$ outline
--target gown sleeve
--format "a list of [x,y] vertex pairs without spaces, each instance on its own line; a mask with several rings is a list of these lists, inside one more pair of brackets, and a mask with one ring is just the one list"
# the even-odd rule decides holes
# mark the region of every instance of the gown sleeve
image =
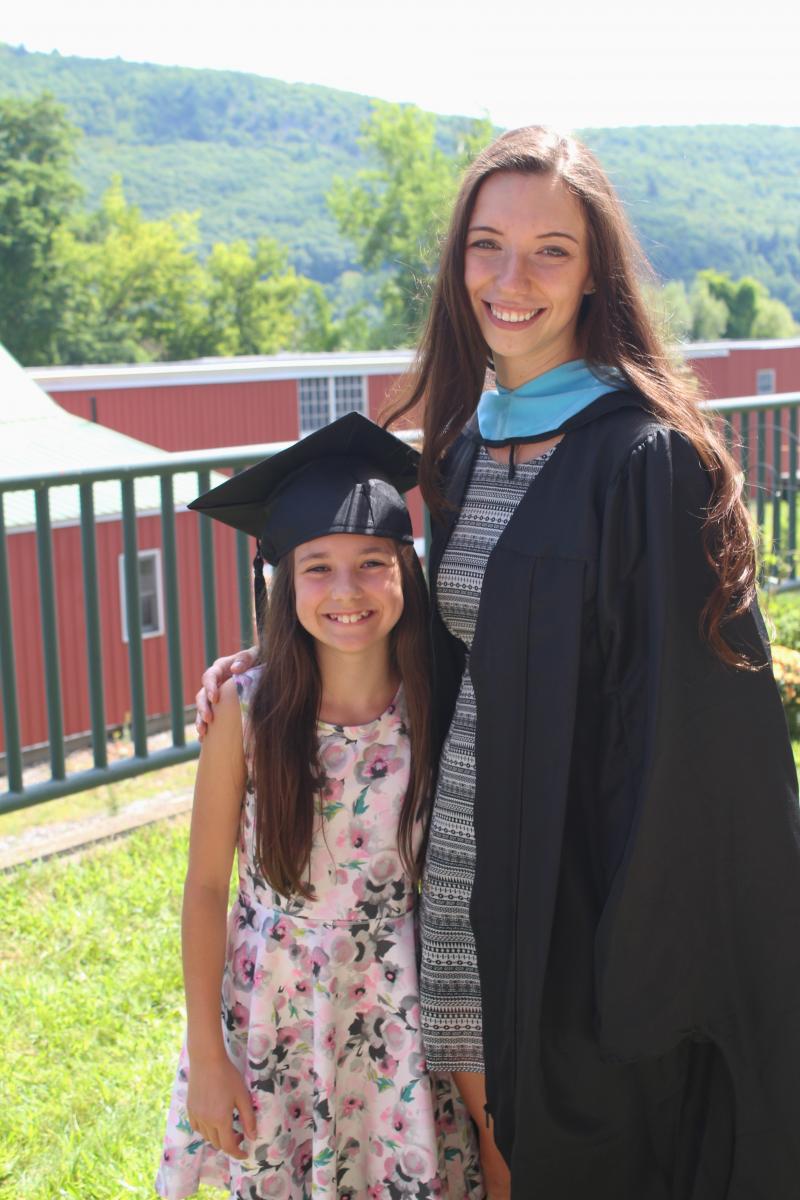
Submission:
[[[756,606],[724,628],[730,642],[747,653],[755,669],[743,670],[724,665],[702,636],[699,616],[716,578],[703,552],[702,525],[710,484],[693,448],[681,435],[659,429],[636,449],[610,489],[605,507],[598,595],[598,618],[605,673],[604,701],[624,732],[626,824],[596,940],[596,1002],[600,1045],[609,1059],[634,1060],[666,1054],[684,1040],[713,1043],[721,1053],[734,1098],[739,1183],[728,1196],[800,1196],[800,835],[796,775],[782,707],[772,673],[763,622]],[[766,1161],[775,1187],[763,1191]]]

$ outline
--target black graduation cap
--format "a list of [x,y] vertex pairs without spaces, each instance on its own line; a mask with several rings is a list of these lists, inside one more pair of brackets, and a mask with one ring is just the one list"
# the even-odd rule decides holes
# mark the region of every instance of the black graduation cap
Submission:
[[352,412],[235,476],[189,503],[189,507],[258,538],[262,557],[273,565],[292,548],[312,539],[334,533],[359,533],[391,538],[404,543],[413,543],[411,520],[402,494],[416,485],[419,453],[359,413]]

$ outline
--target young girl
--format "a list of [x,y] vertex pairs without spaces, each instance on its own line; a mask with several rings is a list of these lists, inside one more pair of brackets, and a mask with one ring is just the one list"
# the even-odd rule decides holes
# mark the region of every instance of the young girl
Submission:
[[[179,1064],[156,1189],[162,1197],[189,1197],[202,1182],[218,1185],[238,1198],[474,1198],[484,1196],[471,1122],[449,1078],[428,1075],[421,1042],[414,932],[414,900],[429,774],[429,676],[426,593],[402,493],[416,482],[416,452],[355,413],[202,496],[195,507],[260,538],[260,551],[275,567],[260,645],[260,665],[226,685],[198,767],[183,915],[183,936],[188,1032]],[[238,898],[225,923],[233,846],[238,845]]]

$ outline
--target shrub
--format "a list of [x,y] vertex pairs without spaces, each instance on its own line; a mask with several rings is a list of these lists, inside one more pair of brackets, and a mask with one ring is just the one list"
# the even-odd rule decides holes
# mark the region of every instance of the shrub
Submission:
[[787,718],[791,735],[796,738],[800,733],[800,652],[789,647],[777,644],[772,646],[773,669]]
[[764,605],[766,619],[772,641],[782,647],[800,651],[800,593],[787,593],[787,594],[770,597]]

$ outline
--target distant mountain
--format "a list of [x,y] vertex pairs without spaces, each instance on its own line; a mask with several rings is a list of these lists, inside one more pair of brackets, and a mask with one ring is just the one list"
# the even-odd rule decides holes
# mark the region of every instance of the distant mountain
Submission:
[[[181,68],[33,53],[0,44],[0,95],[32,96],[46,89],[62,102],[84,134],[80,148],[79,176],[91,205],[96,203],[114,171],[122,174],[127,195],[151,218],[177,209],[200,210],[203,243],[269,234],[286,244],[298,269],[327,283],[352,263],[352,253],[327,210],[324,197],[334,175],[349,175],[365,163],[357,139],[371,108],[367,97],[315,85],[290,84],[245,73]],[[703,267],[758,277],[800,317],[800,129],[758,126],[590,128],[580,135],[595,150],[616,183],[653,265],[664,278],[690,278]],[[438,119],[441,144],[452,146],[466,118]]]
[[753,274],[800,317],[800,128],[756,125],[729,126],[645,127],[582,130],[581,137],[596,152],[620,192],[650,260],[664,278],[689,280],[699,268],[712,267],[736,277]]

